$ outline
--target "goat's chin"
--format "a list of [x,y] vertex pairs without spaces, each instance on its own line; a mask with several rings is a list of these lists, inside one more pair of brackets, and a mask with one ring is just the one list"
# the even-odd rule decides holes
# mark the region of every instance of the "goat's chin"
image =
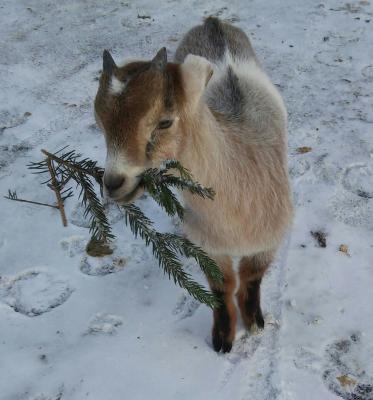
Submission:
[[120,205],[124,205],[132,203],[138,199],[144,192],[144,188],[140,185],[137,185],[132,191],[120,197],[112,199]]

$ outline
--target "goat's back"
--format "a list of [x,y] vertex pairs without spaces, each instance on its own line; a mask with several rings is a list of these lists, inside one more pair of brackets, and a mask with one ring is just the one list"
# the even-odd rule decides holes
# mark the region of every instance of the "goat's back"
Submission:
[[204,57],[210,61],[214,69],[214,74],[205,91],[205,99],[211,111],[218,115],[223,123],[239,125],[242,139],[248,143],[253,143],[276,140],[286,134],[286,110],[280,95],[259,64],[249,39],[241,29],[212,17],[208,17],[203,24],[192,28],[185,36],[176,51],[175,58],[176,62],[182,62],[188,54],[192,54]]
[[184,61],[185,57],[189,54],[201,56],[214,63],[223,62],[228,49],[234,58],[251,59],[255,59],[255,55],[247,35],[240,29],[229,24],[225,23],[214,17],[208,17],[203,24],[192,28],[184,37],[177,49],[175,55],[175,61],[180,63]]

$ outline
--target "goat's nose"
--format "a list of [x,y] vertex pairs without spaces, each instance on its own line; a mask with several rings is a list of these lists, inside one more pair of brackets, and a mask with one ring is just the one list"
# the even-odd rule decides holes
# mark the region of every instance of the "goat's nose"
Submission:
[[105,186],[109,193],[111,193],[118,189],[124,184],[125,180],[124,176],[120,175],[104,175],[104,182]]

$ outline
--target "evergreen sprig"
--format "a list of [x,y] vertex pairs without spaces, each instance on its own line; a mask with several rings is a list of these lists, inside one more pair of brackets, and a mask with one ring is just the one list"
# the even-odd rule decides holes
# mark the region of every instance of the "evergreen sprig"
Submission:
[[[52,165],[55,181],[55,185],[61,191],[61,195],[72,196],[72,188],[67,186],[71,181],[75,181],[76,187],[80,186],[79,198],[84,208],[84,216],[88,218],[90,223],[90,232],[93,239],[98,242],[109,242],[115,238],[105,213],[104,208],[94,189],[94,185],[91,178],[93,178],[99,185],[102,194],[102,179],[104,170],[97,166],[97,162],[84,158],[78,153],[73,150],[63,153],[64,147],[54,154],[42,149],[42,152],[47,156],[43,161],[29,163],[27,167],[36,173],[47,174],[51,173],[50,168]],[[52,176],[49,176],[42,184],[52,185]]]
[[[173,281],[186,290],[199,301],[215,308],[219,303],[218,299],[209,291],[191,278],[190,274],[185,272],[179,257],[194,258],[202,270],[208,277],[217,282],[222,282],[222,274],[215,262],[200,248],[187,239],[178,235],[170,233],[161,233],[156,231],[151,220],[134,204],[121,205],[126,222],[134,236],[142,238],[147,246],[151,246],[153,254],[157,259],[160,266]],[[115,238],[104,211],[104,206],[96,194],[92,177],[98,184],[102,195],[104,170],[97,166],[97,162],[91,160],[72,150],[64,153],[65,147],[54,154],[42,149],[47,158],[42,161],[27,165],[36,173],[48,173],[52,176],[42,183],[49,185],[54,184],[62,194],[68,197],[72,196],[72,188],[67,186],[72,181],[80,188],[79,197],[84,208],[84,216],[90,219],[91,243],[107,243]],[[184,214],[184,208],[169,187],[188,191],[203,198],[213,199],[214,191],[210,188],[206,188],[194,181],[191,173],[175,160],[168,160],[161,169],[152,168],[145,171],[140,177],[140,183],[155,201],[171,216],[177,215],[182,221]],[[179,176],[172,173],[174,170]]]

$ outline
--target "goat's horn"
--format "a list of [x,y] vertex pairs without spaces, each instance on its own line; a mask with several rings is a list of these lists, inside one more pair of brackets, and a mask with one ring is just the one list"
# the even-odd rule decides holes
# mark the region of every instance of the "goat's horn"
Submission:
[[103,55],[103,71],[109,74],[112,74],[113,72],[117,67],[109,51],[108,50],[104,50]]
[[167,62],[167,51],[165,47],[164,47],[160,49],[154,58],[153,57],[152,64],[153,68],[158,69],[156,70],[162,71],[166,68]]

